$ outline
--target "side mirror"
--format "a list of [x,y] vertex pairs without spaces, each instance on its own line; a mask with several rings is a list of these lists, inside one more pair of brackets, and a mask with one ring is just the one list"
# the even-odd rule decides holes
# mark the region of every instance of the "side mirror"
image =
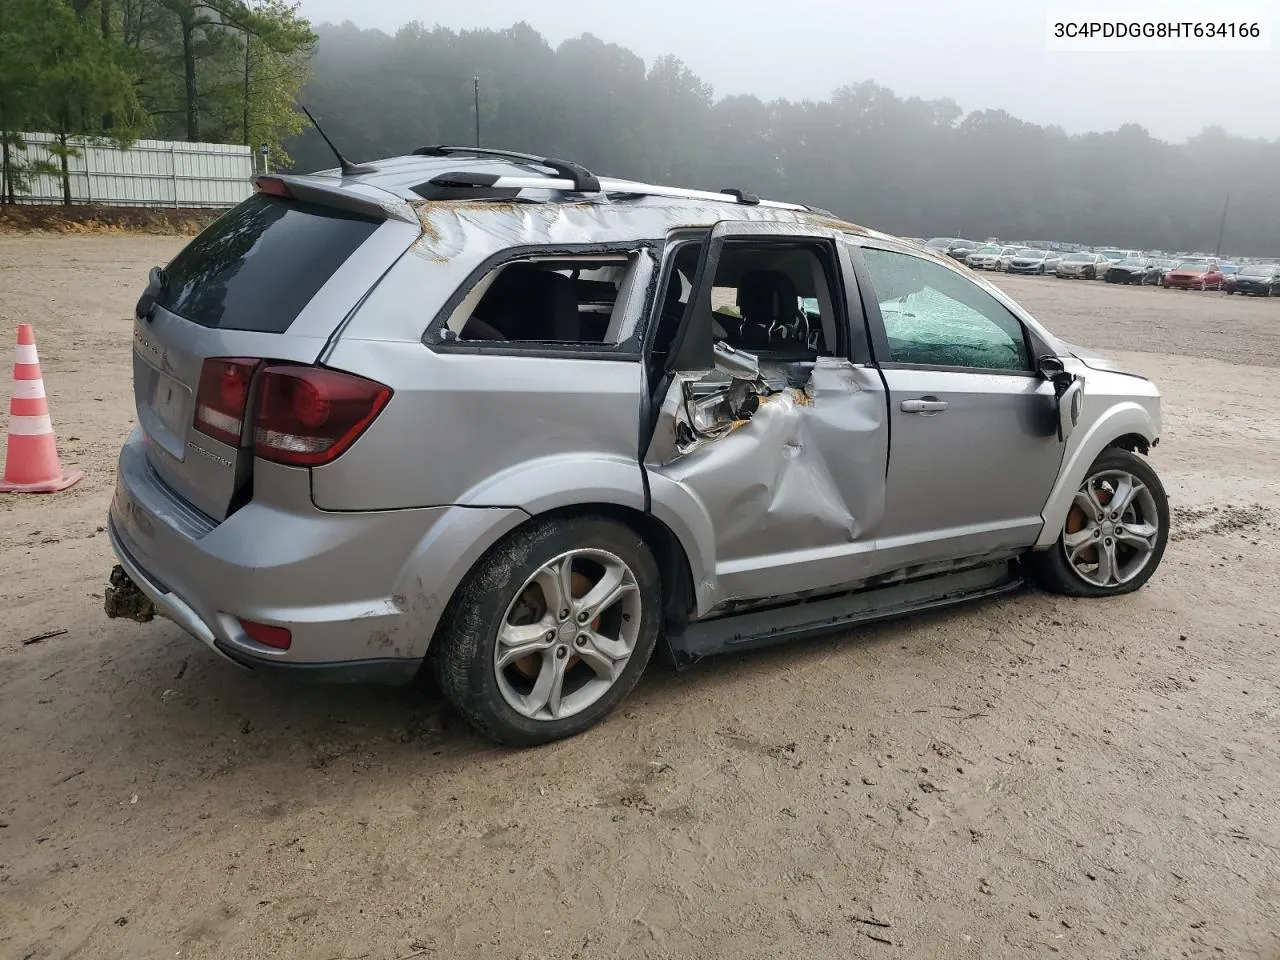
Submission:
[[1038,373],[1044,380],[1053,381],[1065,372],[1065,366],[1062,360],[1058,357],[1050,355],[1045,355],[1038,358],[1037,363]]

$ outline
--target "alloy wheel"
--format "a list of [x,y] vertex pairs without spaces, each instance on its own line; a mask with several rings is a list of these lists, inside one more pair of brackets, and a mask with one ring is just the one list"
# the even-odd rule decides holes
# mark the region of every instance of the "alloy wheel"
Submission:
[[510,707],[529,719],[548,721],[575,715],[599,700],[622,674],[635,648],[641,625],[641,597],[635,574],[622,559],[604,549],[582,548],[554,557],[528,578],[512,600],[499,626],[494,653],[494,668],[499,690]]
[[1154,555],[1161,534],[1159,517],[1155,497],[1140,479],[1125,470],[1108,469],[1094,474],[1087,479],[1075,496],[1064,530],[1062,545],[1067,562],[1075,574],[1087,583],[1100,587],[1113,587],[1129,582],[1143,571]]

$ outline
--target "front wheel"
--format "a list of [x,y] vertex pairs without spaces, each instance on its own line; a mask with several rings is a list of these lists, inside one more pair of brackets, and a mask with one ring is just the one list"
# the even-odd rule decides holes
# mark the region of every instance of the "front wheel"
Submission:
[[1056,593],[1084,597],[1106,597],[1131,593],[1145,584],[1159,565],[1168,540],[1170,517],[1166,492],[1156,472],[1145,458],[1125,450],[1109,447],[1095,461],[1076,495],[1058,541],[1050,549],[1029,554],[1026,561],[1034,578],[1043,589]]
[[510,535],[481,560],[446,608],[432,649],[436,675],[443,694],[474,728],[500,743],[528,747],[572,736],[587,730],[613,709],[636,684],[656,644],[661,613],[661,588],[657,564],[643,539],[624,524],[594,514],[538,520]]

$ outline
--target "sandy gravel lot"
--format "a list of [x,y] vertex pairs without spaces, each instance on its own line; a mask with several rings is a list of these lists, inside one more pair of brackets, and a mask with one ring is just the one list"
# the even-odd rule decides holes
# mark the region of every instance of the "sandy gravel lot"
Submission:
[[[1159,381],[1167,397],[1165,437],[1154,458],[1175,502],[1176,531],[1160,573],[1140,594],[1105,603],[1030,594],[702,666],[679,676],[656,665],[617,715],[577,740],[527,752],[499,750],[471,736],[425,692],[295,686],[225,666],[167,622],[140,625],[104,619],[101,591],[112,562],[103,529],[118,444],[132,423],[128,317],[148,266],[168,259],[182,241],[150,237],[0,237],[0,350],[8,351],[16,322],[34,321],[62,455],[88,477],[57,498],[0,498],[0,958],[600,958],[623,957],[983,958],[1059,955],[1084,958],[1280,958],[1280,302],[1029,278],[1005,281],[1012,292],[1065,337],[1121,357]],[[66,632],[35,644],[23,640],[54,629]]]

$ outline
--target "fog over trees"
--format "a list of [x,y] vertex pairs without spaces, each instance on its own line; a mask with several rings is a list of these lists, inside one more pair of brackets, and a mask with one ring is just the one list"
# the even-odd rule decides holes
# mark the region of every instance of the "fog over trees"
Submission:
[[[904,99],[870,81],[856,80],[822,101],[763,101],[753,96],[721,95],[670,56],[647,64],[624,47],[585,34],[553,47],[531,26],[457,32],[410,23],[393,35],[348,24],[321,24],[304,100],[349,158],[364,160],[397,154],[428,143],[474,143],[473,76],[480,76],[480,125],[483,144],[573,159],[598,173],[713,189],[734,185],[765,196],[815,204],[879,229],[912,236],[953,235],[1102,243],[1176,250],[1214,249],[1227,192],[1232,194],[1223,252],[1280,254],[1280,141],[1246,140],[1212,126],[1183,145],[1154,139],[1142,127],[1141,104],[1135,103],[1133,122],[1114,131],[1072,136],[1058,127],[1029,124],[996,109],[966,114],[951,100]],[[286,143],[299,171],[331,166],[333,160],[314,131]],[[800,54],[794,69],[806,69]]]

